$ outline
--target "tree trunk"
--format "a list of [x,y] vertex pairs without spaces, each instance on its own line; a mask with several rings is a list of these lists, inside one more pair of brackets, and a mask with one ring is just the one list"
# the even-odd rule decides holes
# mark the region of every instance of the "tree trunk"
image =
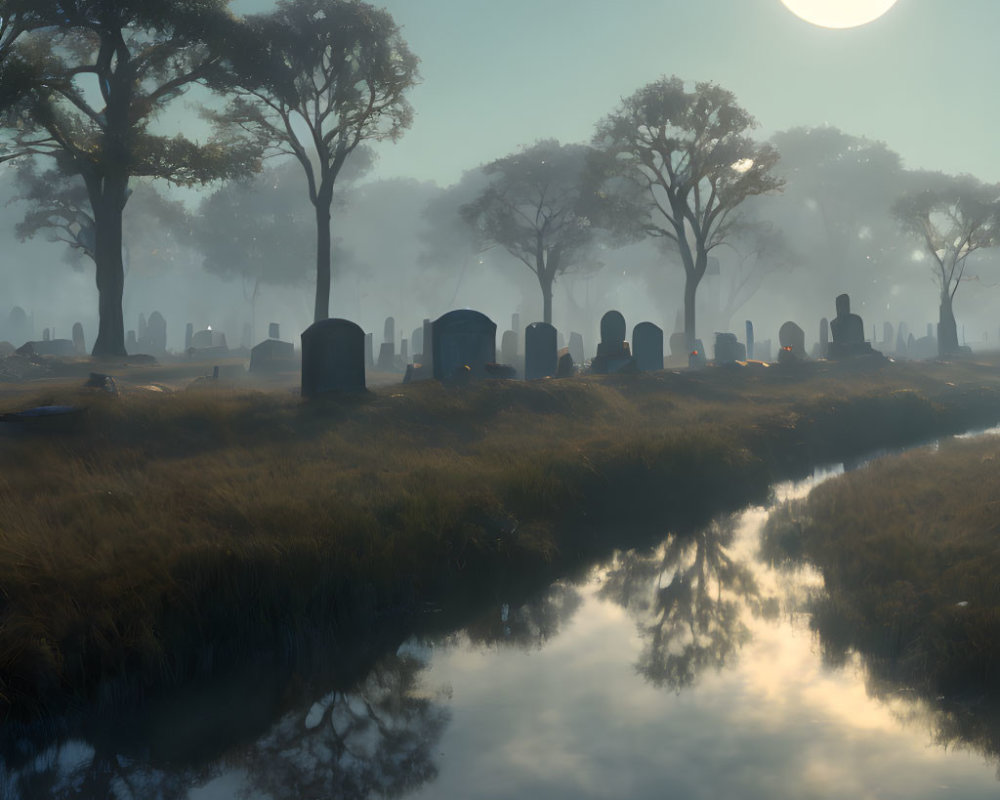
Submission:
[[317,234],[317,257],[316,264],[317,268],[314,322],[318,322],[329,318],[329,309],[331,285],[331,223],[330,202],[325,203],[322,196],[317,199],[316,210]]
[[552,304],[553,286],[552,282],[540,282],[543,298],[543,321],[548,324],[552,324]]
[[699,280],[693,273],[687,272],[685,277],[684,298],[684,323],[685,345],[689,353],[694,349],[696,337],[696,310],[695,306],[696,292]]
[[118,357],[126,355],[123,313],[124,267],[122,255],[122,215],[126,199],[127,175],[113,178],[105,178],[97,191],[90,192],[95,225],[95,247],[96,281],[99,297],[99,327],[91,355]]
[[941,294],[941,302],[939,308],[938,339],[938,351],[940,356],[953,355],[959,351],[959,345],[957,333],[957,323],[954,315],[951,295],[947,291]]

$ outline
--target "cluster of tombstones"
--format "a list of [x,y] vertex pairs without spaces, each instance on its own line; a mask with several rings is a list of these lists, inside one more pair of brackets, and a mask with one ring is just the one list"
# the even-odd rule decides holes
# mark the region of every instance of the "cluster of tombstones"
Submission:
[[[558,331],[552,324],[536,322],[524,327],[524,352],[519,353],[519,315],[513,315],[511,329],[503,333],[499,357],[496,348],[496,324],[481,312],[457,309],[433,321],[426,319],[395,351],[395,319],[387,317],[377,358],[374,353],[373,337],[349,320],[331,319],[313,324],[302,335],[302,390],[304,395],[364,390],[366,368],[386,372],[406,370],[405,381],[433,378],[446,382],[482,377],[523,377],[528,380],[571,375],[584,364],[584,337],[573,331],[565,348]],[[633,328],[630,346],[624,315],[613,309],[601,318],[599,343],[589,368],[592,373],[642,372],[660,370],[664,364],[664,337],[662,329],[650,322],[641,322]],[[851,313],[849,296],[845,294],[836,299],[837,316],[832,321],[820,320],[820,340],[814,356],[836,359],[878,354],[864,338],[864,325],[859,315]],[[286,371],[297,365],[293,343],[281,341],[278,323],[269,324],[268,338],[250,349],[250,372]],[[714,362],[723,365],[759,358],[770,360],[770,341],[755,343],[752,322],[746,321],[746,343],[740,343],[734,333],[716,333]],[[129,351],[159,354],[166,352],[166,321],[156,310],[147,319],[140,314],[138,331],[128,330],[126,346]],[[185,333],[185,351],[200,358],[229,355],[225,334],[210,328],[198,331],[188,322]],[[25,343],[38,355],[81,355],[86,353],[82,324],[74,324],[72,339],[56,339],[47,328],[41,341]],[[779,330],[779,364],[806,360],[805,333],[796,323],[788,321]],[[896,339],[896,352],[915,358],[933,357],[937,352],[930,325],[926,338],[914,339],[901,322]],[[24,309],[14,307],[5,327],[16,335],[33,327]],[[696,340],[688,354],[689,367],[700,367],[708,362],[701,340]],[[676,355],[685,344],[683,332],[670,336],[670,351]],[[885,323],[884,342],[892,342],[892,326]]]
[[[454,310],[414,331],[414,363],[407,368],[406,381],[430,378],[450,382],[487,377],[512,377],[521,372],[511,362],[517,362],[517,330],[505,331],[497,362],[496,324],[482,313],[472,310]],[[312,324],[302,335],[301,389],[304,396],[335,392],[364,391],[366,366],[386,371],[397,368],[409,356],[405,338],[398,359],[395,353],[395,321],[388,318],[377,361],[373,354],[373,337],[351,321],[333,318]],[[590,364],[591,372],[601,374],[663,370],[664,363],[663,330],[651,322],[642,322],[635,326],[630,347],[624,315],[617,311],[608,311],[600,321],[601,340]],[[560,349],[557,329],[550,324],[537,321],[524,329],[523,377],[528,380],[572,375],[583,360],[583,341],[579,334],[571,334],[569,347]],[[845,294],[836,299],[837,315],[828,326],[832,339],[824,344],[825,357],[837,359],[879,355],[864,338],[863,320],[851,312],[849,297]],[[756,350],[752,323],[746,322],[746,343],[739,342],[733,333],[718,333],[715,342],[715,360],[718,365],[752,360]],[[779,329],[779,363],[792,363],[807,359],[804,330],[791,320]],[[689,355],[689,366],[697,367],[707,363],[702,342],[696,341]],[[512,327],[517,328],[517,316],[513,316]]]
[[[571,333],[568,347],[560,348],[557,328],[545,322],[530,323],[524,330],[523,373],[518,366],[516,329],[504,334],[498,363],[496,343],[497,325],[485,315],[475,310],[454,310],[431,322],[427,319],[412,339],[420,349],[407,369],[406,381],[431,378],[448,383],[487,377],[513,377],[520,373],[528,380],[572,375],[583,362],[583,340],[581,334]],[[350,320],[331,319],[315,323],[302,334],[302,395],[308,396],[332,392],[364,391],[365,387],[365,366],[372,363],[372,337]],[[641,323],[633,329],[632,349],[626,339],[626,323],[620,312],[610,310],[601,320],[601,339],[590,370],[599,373],[658,370],[663,368],[663,331],[652,323]],[[386,341],[381,347],[376,369],[398,365],[393,349],[394,322],[390,318],[385,329]],[[518,326],[516,314],[511,325]]]
[[147,320],[144,314],[139,314],[138,325],[138,330],[129,329],[126,334],[126,351],[131,354],[142,353],[152,355],[161,355],[166,353],[167,345],[166,320],[159,311],[153,311]]

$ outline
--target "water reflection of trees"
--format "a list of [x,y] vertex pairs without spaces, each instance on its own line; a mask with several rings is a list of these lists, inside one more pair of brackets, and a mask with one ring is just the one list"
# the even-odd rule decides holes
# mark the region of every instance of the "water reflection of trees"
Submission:
[[705,669],[725,667],[751,635],[744,619],[744,611],[760,609],[760,595],[752,573],[748,567],[731,556],[728,550],[733,541],[737,516],[731,516],[714,522],[694,534],[672,535],[653,552],[630,551],[617,554],[608,569],[600,593],[602,597],[620,605],[636,618],[639,630],[645,641],[637,666],[638,672],[656,685],[678,690],[691,686]]
[[190,787],[208,781],[215,773],[209,768],[193,768],[181,766],[168,769],[151,766],[146,760],[123,755],[118,749],[100,743],[96,745],[76,740],[65,740],[50,745],[40,752],[23,752],[21,762],[16,767],[9,762],[0,775],[0,797],[11,800],[31,800],[45,798],[53,800],[98,800],[180,800],[187,797]]
[[438,771],[432,754],[449,719],[448,710],[433,696],[420,692],[419,675],[426,664],[413,656],[398,654],[378,664],[359,687],[350,693],[333,691],[311,705],[283,716],[268,734],[242,753],[232,765],[245,769],[248,776],[247,797],[262,794],[278,800],[312,797],[361,798],[398,796],[436,777]]
[[[25,739],[9,744],[0,772],[0,799],[21,800],[39,798],[93,800],[183,800],[195,786],[203,785],[226,771],[243,774],[243,796],[279,800],[310,797],[364,798],[398,796],[434,778],[438,772],[432,756],[450,716],[439,694],[428,693],[420,684],[420,674],[427,664],[413,655],[400,653],[383,658],[352,691],[326,690],[318,701],[308,687],[299,687],[285,706],[286,710],[264,735],[219,757],[209,759],[175,742],[168,749],[185,756],[166,760],[144,749],[137,753],[130,743],[112,735],[96,736],[87,741],[68,738],[34,747]],[[185,728],[179,727],[175,735],[184,736]]]
[[464,634],[472,644],[517,647],[526,649],[540,646],[560,632],[582,604],[582,598],[578,590],[570,584],[561,581],[555,583],[541,596],[522,602],[512,597],[508,602],[496,603],[464,629]]
[[[844,545],[817,548],[816,540],[828,531],[816,532],[808,498],[785,503],[770,514],[762,534],[762,555],[770,564],[788,571],[809,564],[823,572],[823,586],[803,597],[801,607],[808,613],[825,665],[836,668],[860,661],[869,695],[887,704],[904,721],[927,728],[941,746],[971,748],[991,758],[1000,759],[1000,697],[996,696],[996,672],[987,675],[981,664],[990,662],[995,645],[984,642],[980,631],[996,631],[998,615],[995,607],[968,608],[968,603],[943,602],[926,586],[903,580],[881,580],[873,573],[859,575],[845,567]],[[868,554],[859,562],[867,569],[878,554]],[[901,550],[896,557],[913,561],[914,553]],[[934,574],[946,576],[947,568],[935,564]],[[824,521],[834,525],[843,523],[833,517]]]

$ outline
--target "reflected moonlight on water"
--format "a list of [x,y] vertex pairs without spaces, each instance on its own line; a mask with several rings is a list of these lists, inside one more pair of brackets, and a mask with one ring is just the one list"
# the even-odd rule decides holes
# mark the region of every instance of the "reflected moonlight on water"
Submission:
[[810,23],[822,27],[843,29],[860,26],[876,20],[887,12],[896,4],[897,0],[780,0],[784,5],[797,16]]

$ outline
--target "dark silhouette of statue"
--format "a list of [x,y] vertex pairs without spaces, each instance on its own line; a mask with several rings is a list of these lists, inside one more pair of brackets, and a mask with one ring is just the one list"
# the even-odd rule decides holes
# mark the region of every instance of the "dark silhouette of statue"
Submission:
[[827,357],[833,359],[847,358],[862,355],[869,355],[875,353],[870,344],[864,340],[864,326],[862,318],[858,315],[850,312],[850,296],[845,293],[840,295],[836,299],[837,316],[829,324],[830,332],[832,339],[827,348]]

